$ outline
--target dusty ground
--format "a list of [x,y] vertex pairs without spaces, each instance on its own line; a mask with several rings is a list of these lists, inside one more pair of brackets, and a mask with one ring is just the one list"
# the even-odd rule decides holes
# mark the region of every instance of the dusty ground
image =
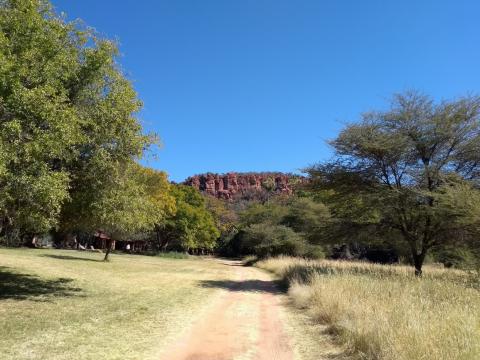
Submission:
[[323,359],[321,353],[335,354],[328,349],[315,349],[320,342],[313,343],[311,337],[321,334],[310,329],[304,329],[309,326],[303,322],[286,306],[287,299],[280,291],[270,275],[256,268],[242,266],[241,262],[222,260],[213,260],[231,268],[229,279],[221,280],[203,281],[201,285],[207,287],[212,287],[221,289],[219,296],[213,300],[207,310],[196,319],[192,326],[177,339],[162,353],[161,360],[272,360]]
[[104,360],[247,359],[279,359],[312,360],[327,359],[338,353],[322,327],[313,325],[306,312],[293,310],[284,294],[278,291],[269,274],[256,268],[244,267],[238,262],[193,257],[188,259],[173,259],[161,257],[113,254],[111,262],[102,262],[102,254],[85,252],[47,249],[0,249],[0,359],[59,360]]

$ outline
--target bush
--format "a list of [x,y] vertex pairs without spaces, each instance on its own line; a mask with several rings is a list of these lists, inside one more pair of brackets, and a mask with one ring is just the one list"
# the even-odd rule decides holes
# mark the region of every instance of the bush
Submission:
[[303,256],[310,259],[324,259],[326,256],[325,251],[323,247],[319,245],[315,245],[307,244],[305,248],[305,250]]
[[256,255],[262,258],[279,255],[283,255],[302,256],[305,252],[307,245],[305,239],[299,234],[294,232],[292,229],[282,225],[274,225],[267,223],[249,225],[241,234],[241,245],[242,253]]
[[432,261],[443,263],[445,267],[451,267],[463,269],[475,269],[479,267],[479,259],[477,254],[473,250],[463,247],[452,247],[443,248],[432,253]]
[[18,247],[23,246],[25,242],[22,238],[18,229],[11,229],[13,230],[9,232],[3,236],[0,236],[0,246],[11,247]]

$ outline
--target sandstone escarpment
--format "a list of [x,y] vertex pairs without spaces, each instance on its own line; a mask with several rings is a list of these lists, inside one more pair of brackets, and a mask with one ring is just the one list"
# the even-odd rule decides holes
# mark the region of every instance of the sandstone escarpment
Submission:
[[204,193],[215,197],[228,200],[233,198],[251,193],[267,193],[292,194],[294,185],[304,181],[305,178],[297,175],[281,173],[238,173],[216,174],[213,173],[201,174],[190,177],[184,182],[187,185],[192,186]]

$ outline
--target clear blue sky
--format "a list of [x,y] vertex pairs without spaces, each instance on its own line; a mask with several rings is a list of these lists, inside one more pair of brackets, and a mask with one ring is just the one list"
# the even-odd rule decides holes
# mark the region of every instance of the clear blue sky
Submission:
[[119,39],[122,55],[120,62],[144,102],[141,118],[146,129],[158,133],[164,144],[156,159],[150,159],[146,165],[167,171],[175,182],[200,172],[256,171],[293,171],[331,156],[331,152],[325,141],[335,136],[344,122],[356,120],[361,112],[384,107],[391,93],[414,88],[440,98],[449,98],[468,93],[478,93],[480,85],[480,2],[476,0],[376,0],[162,0],[158,1],[106,0],[53,0],[57,10],[66,12],[69,19],[80,18],[105,36]]

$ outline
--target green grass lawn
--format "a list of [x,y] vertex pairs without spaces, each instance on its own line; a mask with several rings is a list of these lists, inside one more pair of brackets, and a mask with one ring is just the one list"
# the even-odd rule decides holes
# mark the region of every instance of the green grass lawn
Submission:
[[194,315],[199,313],[216,294],[217,289],[198,286],[202,280],[223,279],[228,268],[214,262],[197,259],[173,259],[143,256],[113,254],[110,262],[102,263],[103,254],[64,250],[0,249],[0,354],[2,359],[144,359],[157,358],[163,347],[191,323]]

